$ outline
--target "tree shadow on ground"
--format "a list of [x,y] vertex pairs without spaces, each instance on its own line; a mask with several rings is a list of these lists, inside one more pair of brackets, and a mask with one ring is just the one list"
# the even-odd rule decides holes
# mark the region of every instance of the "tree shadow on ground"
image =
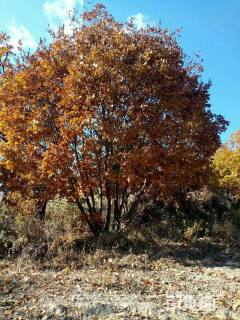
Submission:
[[[154,240],[148,241],[144,239],[134,238],[133,239],[129,238],[127,234],[123,233],[111,234],[100,238],[98,242],[91,238],[84,242],[84,247],[85,252],[93,252],[97,249],[109,251],[114,250],[119,256],[124,256],[130,253],[137,255],[146,254],[149,262],[158,260],[162,258],[169,258],[185,266],[202,266],[212,268],[217,267],[240,268],[240,251],[238,246],[229,247],[229,245],[223,243],[217,242],[210,238],[202,238],[194,240],[184,240],[177,242],[170,241],[166,239],[152,241]],[[77,250],[82,250],[83,246],[83,243],[79,242],[76,246]]]

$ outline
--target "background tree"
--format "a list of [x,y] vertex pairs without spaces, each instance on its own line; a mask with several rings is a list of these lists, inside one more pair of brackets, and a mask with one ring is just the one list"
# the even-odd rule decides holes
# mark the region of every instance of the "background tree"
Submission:
[[216,152],[213,158],[213,167],[217,176],[218,182],[220,186],[232,192],[239,197],[240,195],[240,130],[239,130],[232,134],[226,144],[220,147]]
[[71,34],[65,32],[63,26],[56,32],[51,32],[52,40],[49,45],[41,41],[36,51],[31,54],[26,54],[3,76],[0,89],[0,128],[7,140],[6,144],[1,144],[2,166],[14,174],[14,178],[8,184],[18,188],[22,193],[45,202],[59,194],[76,203],[95,235],[104,230],[109,230],[111,222],[113,230],[119,230],[123,211],[129,219],[133,216],[144,193],[158,199],[173,199],[184,190],[196,188],[203,184],[209,171],[209,160],[220,144],[219,134],[225,130],[227,123],[223,117],[212,114],[208,100],[210,83],[204,84],[200,79],[200,66],[193,62],[187,63],[185,55],[179,46],[175,34],[159,27],[149,27],[137,31],[132,21],[126,24],[117,23],[102,5],[96,5],[93,11],[83,13],[80,20],[73,16],[73,30]]

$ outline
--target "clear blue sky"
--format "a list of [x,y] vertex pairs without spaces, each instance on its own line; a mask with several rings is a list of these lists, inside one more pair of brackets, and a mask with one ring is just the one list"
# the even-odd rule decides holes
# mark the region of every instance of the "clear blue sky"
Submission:
[[[213,84],[211,91],[211,102],[213,112],[222,114],[230,123],[228,131],[221,137],[224,142],[229,134],[240,128],[240,79],[240,0],[120,0],[105,0],[102,1],[116,18],[122,21],[126,20],[131,16],[136,16],[136,22],[139,26],[161,20],[163,26],[173,30],[177,28],[182,28],[181,44],[187,54],[199,52],[204,60],[205,70],[203,76],[204,81],[211,79]],[[48,23],[54,26],[63,21],[67,23],[67,11],[75,7],[81,10],[83,5],[87,5],[88,0],[0,0],[0,30],[6,31],[12,35],[12,41],[14,45],[19,37],[23,38],[25,46],[34,48],[36,42],[39,37],[45,35]]]

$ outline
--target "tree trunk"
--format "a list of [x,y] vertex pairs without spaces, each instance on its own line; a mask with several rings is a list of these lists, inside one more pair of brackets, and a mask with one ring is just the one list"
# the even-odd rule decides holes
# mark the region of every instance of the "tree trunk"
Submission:
[[114,210],[114,214],[113,229],[114,231],[118,231],[120,230],[121,220],[121,212],[119,206],[119,186],[117,182],[116,181],[115,188],[115,193]]
[[105,232],[108,232],[110,230],[111,216],[111,188],[109,180],[107,178],[106,183],[106,191],[107,205],[106,222],[104,229]]
[[36,214],[40,221],[43,222],[45,221],[46,212],[47,202],[39,202],[36,207]]
[[92,222],[89,216],[86,212],[84,208],[79,200],[80,199],[76,199],[76,203],[81,213],[84,217],[86,222],[88,225],[91,232],[93,233],[94,237],[98,238],[101,233],[102,233],[103,229],[103,228],[102,224],[95,222],[97,223]]
[[119,231],[121,226],[121,213],[120,208],[116,207],[114,211],[114,215],[113,230],[115,231]]

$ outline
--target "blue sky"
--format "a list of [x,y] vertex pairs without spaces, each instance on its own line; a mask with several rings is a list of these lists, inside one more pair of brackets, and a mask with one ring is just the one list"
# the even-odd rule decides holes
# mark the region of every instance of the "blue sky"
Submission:
[[[199,52],[204,60],[205,70],[203,76],[204,81],[211,79],[213,84],[211,90],[211,102],[213,112],[222,114],[230,123],[228,130],[222,137],[223,142],[234,131],[240,128],[240,79],[240,0],[120,0],[104,0],[103,2],[109,10],[118,20],[125,21],[131,16],[135,16],[137,26],[143,26],[147,23],[152,23],[161,20],[163,26],[173,31],[177,28],[182,28],[182,34],[180,42],[186,53],[190,55]],[[0,29],[9,33],[12,37],[12,42],[15,46],[18,40],[22,38],[25,46],[34,48],[39,37],[45,36],[48,23],[54,27],[61,22],[68,24],[68,17],[67,12],[75,7],[80,10],[87,5],[88,0],[0,0]]]

